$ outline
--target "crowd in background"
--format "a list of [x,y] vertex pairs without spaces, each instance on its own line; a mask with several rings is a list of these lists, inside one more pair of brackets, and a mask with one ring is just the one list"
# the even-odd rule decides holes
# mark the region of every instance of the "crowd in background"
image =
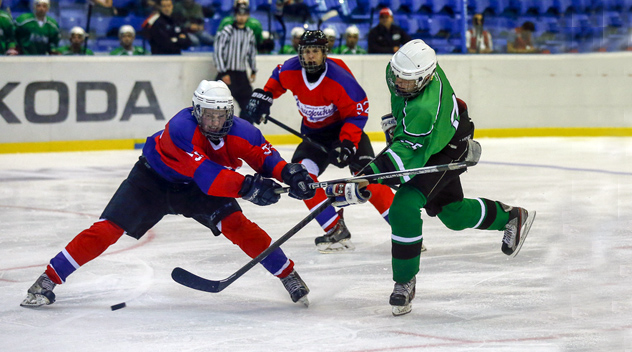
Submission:
[[[332,54],[393,54],[399,47],[412,39],[420,38],[432,45],[438,53],[491,53],[530,53],[595,52],[632,50],[632,2],[621,0],[580,1],[569,0],[567,8],[528,7],[528,1],[519,2],[524,8],[494,9],[470,0],[468,10],[480,10],[467,15],[467,29],[464,36],[458,1],[439,9],[443,1],[410,1],[372,3],[365,0],[336,1],[337,11],[332,14],[332,4],[325,0],[276,0],[272,3],[265,0],[182,0],[92,0],[89,6],[82,0],[0,0],[0,51],[7,55],[83,55],[104,54],[119,55],[174,54],[215,51],[216,38],[226,26],[235,22],[237,10],[245,17],[245,26],[253,31],[258,54],[295,54],[300,35],[307,29],[322,28],[330,42],[329,49]],[[431,5],[412,8],[424,3]],[[368,4],[378,5],[369,9]]]

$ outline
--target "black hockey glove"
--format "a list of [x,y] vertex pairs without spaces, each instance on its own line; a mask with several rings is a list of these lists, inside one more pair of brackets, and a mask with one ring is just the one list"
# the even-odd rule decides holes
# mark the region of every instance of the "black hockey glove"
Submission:
[[273,180],[262,177],[259,173],[254,175],[246,175],[239,192],[238,192],[242,199],[249,201],[257,205],[264,206],[276,203],[280,198],[280,194],[275,194],[275,189],[282,188],[282,186]]
[[273,95],[269,92],[265,92],[264,90],[257,88],[253,92],[243,115],[244,118],[253,124],[259,124],[266,121],[266,117],[270,114],[270,108],[272,104],[273,100]]
[[329,161],[334,165],[341,168],[346,166],[350,164],[356,152],[356,148],[353,142],[349,140],[345,140],[341,141],[337,141],[333,144],[332,148],[329,153]]
[[281,176],[284,182],[290,186],[289,195],[290,197],[302,200],[306,199],[310,199],[314,197],[316,190],[309,187],[309,184],[314,182],[304,165],[299,163],[288,163],[282,170]]

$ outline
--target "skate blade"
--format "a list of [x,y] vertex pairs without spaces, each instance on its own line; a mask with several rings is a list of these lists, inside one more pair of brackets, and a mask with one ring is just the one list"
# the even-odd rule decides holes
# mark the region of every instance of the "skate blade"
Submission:
[[330,243],[323,243],[316,245],[319,252],[324,254],[335,253],[346,251],[352,251],[355,249],[355,245],[351,241],[350,239],[344,239],[338,242]]
[[522,231],[520,240],[516,249],[512,255],[510,256],[514,257],[518,254],[529,232],[536,215],[536,211],[531,212],[533,213],[529,213],[527,220]]
[[404,315],[411,312],[412,310],[412,304],[410,303],[404,306],[392,306],[392,312],[393,316],[397,316]]
[[305,307],[309,307],[310,302],[309,301],[307,297],[307,295],[306,295],[302,297],[296,302],[298,303],[302,303]]
[[41,295],[35,295],[30,293],[29,292],[27,296],[20,305],[21,307],[32,308],[40,307],[41,306],[50,304],[50,301],[45,296]]

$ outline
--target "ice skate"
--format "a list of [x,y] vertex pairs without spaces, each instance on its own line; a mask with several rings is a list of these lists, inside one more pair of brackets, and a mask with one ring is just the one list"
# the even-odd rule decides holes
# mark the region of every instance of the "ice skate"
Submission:
[[536,212],[529,213],[526,209],[518,207],[512,207],[509,211],[509,220],[506,226],[501,247],[502,251],[507,255],[516,256],[520,250],[527,236],[536,215]]
[[307,296],[310,291],[306,284],[294,269],[289,275],[284,278],[280,278],[284,286],[289,293],[291,298],[293,302],[300,302],[307,307],[309,306],[309,301]]
[[53,292],[53,290],[56,285],[44,272],[36,281],[27,291],[27,296],[20,305],[23,307],[38,307],[43,305],[47,305],[51,304],[55,302],[55,295]]
[[319,252],[324,253],[331,253],[343,251],[350,251],[355,249],[354,244],[350,241],[351,235],[344,222],[343,215],[343,208],[338,211],[339,218],[338,223],[324,235],[316,238],[315,243]]
[[395,283],[393,293],[391,294],[389,302],[392,307],[392,314],[395,316],[403,315],[409,313],[412,309],[412,305],[411,301],[415,298],[416,284],[416,279],[414,276],[413,279],[406,283]]

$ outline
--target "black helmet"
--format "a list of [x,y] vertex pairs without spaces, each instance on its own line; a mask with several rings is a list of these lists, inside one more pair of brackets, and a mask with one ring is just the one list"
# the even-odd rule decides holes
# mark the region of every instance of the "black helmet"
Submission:
[[[326,57],[328,50],[328,40],[325,34],[320,30],[306,30],[300,38],[298,49],[299,49],[299,60],[303,68],[309,73],[314,73],[324,69],[325,65]],[[309,62],[305,60],[303,53],[306,48],[314,48],[321,49],[323,55],[323,59],[321,63]]]
[[327,46],[328,42],[327,38],[322,30],[306,30],[301,37],[300,42],[299,40],[299,45],[304,46]]

